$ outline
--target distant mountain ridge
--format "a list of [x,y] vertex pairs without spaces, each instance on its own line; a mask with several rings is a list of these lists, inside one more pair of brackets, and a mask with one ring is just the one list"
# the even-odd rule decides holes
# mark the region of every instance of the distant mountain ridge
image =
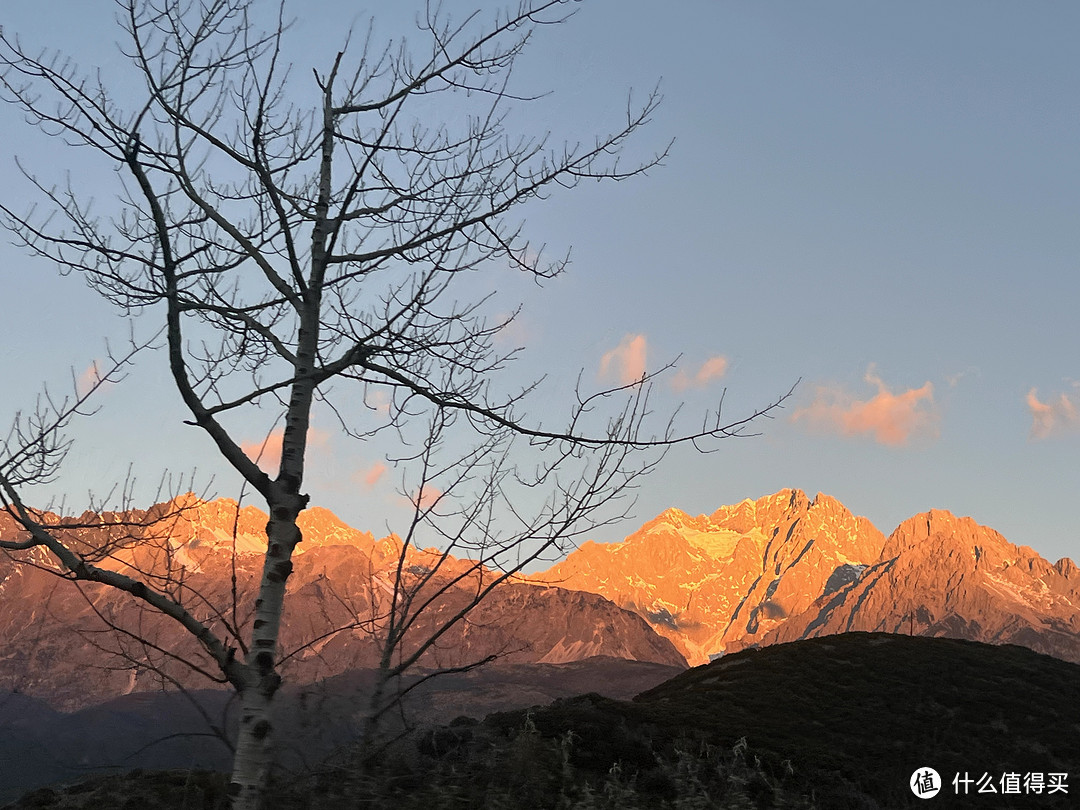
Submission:
[[837,569],[876,559],[886,539],[867,519],[855,517],[835,499],[822,495],[811,501],[800,490],[784,490],[773,495],[719,508],[713,515],[693,517],[677,509],[669,509],[618,544],[585,543],[563,561],[529,580],[598,593],[646,618],[657,632],[673,641],[692,664],[705,663],[711,655],[739,642],[754,643],[789,617],[807,609],[822,592]]
[[[868,519],[855,516],[835,498],[790,489],[695,517],[669,508],[619,543],[586,543],[546,572],[524,576],[496,591],[422,661],[425,666],[454,666],[494,654],[509,663],[565,663],[600,656],[679,667],[739,649],[855,630],[880,631],[1015,644],[1080,663],[1080,571],[1068,558],[1053,564],[974,521],[936,510],[908,519],[887,538]],[[176,684],[194,689],[207,681],[130,638],[100,632],[107,622],[138,630],[152,642],[215,668],[164,619],[141,611],[126,595],[77,587],[15,558],[0,554],[0,689],[38,696],[63,709],[80,708],[117,695],[160,688],[160,681],[137,661],[148,652]],[[393,535],[381,538],[348,526],[326,509],[311,508],[299,516],[303,535],[288,588],[282,650],[293,653],[283,666],[290,682],[309,683],[377,663],[369,618],[389,596],[401,540]],[[169,560],[183,571],[182,581],[168,583],[198,604],[218,606],[219,614],[203,609],[205,621],[245,623],[262,563],[267,516],[255,508],[185,496],[145,511],[83,515],[68,540],[85,549],[111,541],[108,566],[154,569]],[[435,605],[430,622],[462,605],[471,579],[467,576]],[[410,549],[405,568],[419,575],[433,563],[432,550]],[[448,559],[445,577],[467,572],[469,561]],[[11,517],[0,512],[0,533],[17,536]],[[172,517],[148,530],[141,525],[164,514]],[[234,572],[240,610],[231,611]],[[48,565],[39,552],[29,561]]]
[[618,544],[586,543],[551,569],[529,579],[597,593],[640,615],[679,648],[693,665],[706,662],[709,656],[755,646],[859,630],[948,637],[996,643],[1013,643],[1080,664],[1080,571],[1067,557],[1052,565],[1030,548],[1013,545],[996,531],[936,509],[906,520],[886,539],[866,518],[856,517],[837,500],[821,493],[811,500],[801,490],[786,490],[715,511],[712,515],[695,517],[669,509]]
[[1069,557],[1052,565],[1028,547],[1013,545],[998,533],[966,517],[959,518],[946,511],[935,510],[907,519],[893,532],[879,556],[860,576],[833,592],[824,594],[809,608],[761,638],[762,644],[861,630],[968,639],[998,644],[1015,644],[1080,664],[1080,572]]
[[[75,710],[120,695],[161,688],[161,678],[141,663],[148,655],[173,687],[203,688],[207,679],[163,652],[177,653],[213,675],[217,666],[165,617],[146,609],[123,592],[62,580],[47,571],[48,557],[36,548],[24,562],[0,552],[0,689],[41,697],[58,709]],[[59,530],[73,546],[86,552],[107,542],[110,550],[100,564],[121,570],[132,567],[156,573],[155,585],[180,595],[201,620],[220,631],[227,622],[247,626],[263,562],[266,514],[225,499],[208,502],[186,496],[144,511],[80,516],[81,528]],[[326,509],[308,509],[298,520],[305,539],[294,556],[280,641],[283,674],[290,683],[311,683],[353,670],[378,666],[380,652],[372,633],[394,595],[392,581],[402,543],[393,535],[379,539],[347,526]],[[598,655],[684,668],[687,662],[670,642],[654,633],[643,618],[589,592],[509,582],[491,594],[418,661],[426,668],[457,667],[492,657],[507,663],[566,663]],[[477,583],[471,562],[448,558],[430,587],[446,586],[445,592],[414,626],[414,641],[405,643],[405,652],[466,603]],[[410,549],[404,572],[414,582],[435,563],[432,550]],[[11,517],[0,511],[0,534],[19,537]],[[109,624],[131,631],[132,636],[107,630]],[[169,562],[174,576],[163,578]]]

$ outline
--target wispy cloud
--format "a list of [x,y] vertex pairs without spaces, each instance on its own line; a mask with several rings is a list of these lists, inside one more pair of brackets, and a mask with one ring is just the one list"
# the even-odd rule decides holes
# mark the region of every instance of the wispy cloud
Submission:
[[329,443],[331,436],[330,432],[314,427],[310,427],[307,434],[307,443],[309,447],[314,447],[321,448],[326,447]]
[[724,376],[729,366],[729,360],[721,354],[707,359],[692,376],[682,370],[678,371],[672,379],[671,384],[673,389],[680,392],[692,387],[697,388],[702,388],[711,382]]
[[600,362],[599,373],[601,378],[615,376],[620,384],[627,385],[640,380],[644,375],[646,370],[647,350],[647,340],[644,334],[627,334],[618,346],[603,355]]
[[494,334],[494,342],[503,347],[519,347],[528,345],[536,340],[538,332],[526,323],[523,314],[519,313],[501,313],[494,319],[494,323],[501,323],[506,324]]
[[265,471],[269,472],[279,465],[282,450],[283,430],[275,429],[262,441],[241,442],[241,450],[250,458],[255,461]]
[[877,388],[877,393],[871,399],[859,400],[842,387],[818,387],[814,401],[808,406],[797,410],[792,417],[792,422],[801,422],[813,428],[849,437],[869,435],[878,443],[889,446],[902,446],[914,437],[933,437],[937,434],[938,413],[934,405],[932,384],[927,382],[919,388],[893,393],[877,375],[872,364],[863,379]]
[[956,388],[963,379],[970,376],[978,377],[980,374],[978,367],[971,366],[963,370],[946,376],[945,380],[950,388]]
[[386,472],[388,468],[386,464],[382,462],[378,462],[365,469],[360,470],[353,476],[362,482],[365,487],[369,489],[374,487]]
[[[1080,391],[1073,394],[1062,393],[1048,402],[1043,402],[1038,399],[1036,388],[1031,388],[1026,397],[1026,402],[1032,417],[1032,423],[1029,434],[1030,439],[1039,440],[1067,434],[1080,430]],[[1080,382],[1073,387],[1080,389]]]
[[546,271],[546,263],[543,258],[543,248],[537,249],[532,248],[528,243],[520,248],[511,250],[508,255],[508,262],[511,269],[531,272],[535,269],[539,269],[542,272]]

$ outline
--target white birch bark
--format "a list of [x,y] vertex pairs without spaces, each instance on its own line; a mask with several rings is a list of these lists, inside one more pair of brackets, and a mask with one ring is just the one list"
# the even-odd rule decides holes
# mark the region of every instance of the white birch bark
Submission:
[[258,810],[266,800],[264,794],[273,760],[274,731],[273,700],[282,680],[276,669],[280,628],[283,615],[286,582],[292,570],[291,556],[302,535],[294,522],[308,499],[295,495],[271,506],[271,517],[267,525],[268,546],[256,606],[251,645],[245,663],[244,679],[239,691],[241,706],[237,743],[230,786],[234,810]]

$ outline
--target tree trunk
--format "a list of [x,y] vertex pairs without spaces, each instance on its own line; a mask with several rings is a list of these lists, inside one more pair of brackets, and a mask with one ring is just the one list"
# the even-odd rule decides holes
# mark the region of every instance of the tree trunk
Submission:
[[257,683],[240,691],[241,715],[229,791],[233,810],[259,810],[265,798],[272,759],[272,723],[273,690],[265,688],[265,684]]
[[278,492],[270,504],[270,519],[267,525],[268,544],[252,630],[252,642],[245,661],[243,684],[239,686],[241,714],[230,789],[233,810],[258,810],[263,806],[273,755],[273,700],[282,680],[276,670],[279,634],[283,613],[286,582],[292,570],[291,556],[302,535],[295,520],[307,502],[303,496]]
[[368,705],[368,709],[362,725],[361,734],[361,751],[365,757],[373,750],[378,738],[383,706],[383,701],[390,678],[386,666],[381,666],[377,673]]

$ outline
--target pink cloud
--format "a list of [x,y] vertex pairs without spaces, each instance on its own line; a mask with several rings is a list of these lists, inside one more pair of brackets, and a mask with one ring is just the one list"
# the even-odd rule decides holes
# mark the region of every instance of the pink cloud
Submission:
[[[1071,397],[1063,392],[1055,399],[1045,404],[1037,398],[1037,388],[1031,388],[1026,397],[1026,402],[1032,417],[1032,423],[1029,434],[1030,439],[1037,440],[1066,434],[1080,429],[1080,394],[1075,394]],[[1080,388],[1080,383],[1076,387]]]
[[367,469],[360,471],[361,479],[365,487],[370,488],[374,487],[376,484],[388,470],[387,465],[381,462],[377,462]]
[[[97,360],[91,362],[75,380],[75,386],[76,394],[80,397],[87,396],[96,386],[100,389],[108,387],[113,384],[111,381],[103,381]],[[99,389],[98,393],[102,393]]]
[[[284,429],[274,429],[264,441],[241,442],[241,449],[249,458],[256,460],[261,469],[267,472],[275,472],[279,466],[281,458]],[[308,447],[325,447],[330,439],[330,433],[311,426],[308,431],[307,437]]]
[[390,400],[385,390],[377,389],[372,390],[370,389],[365,390],[364,399],[365,406],[380,414],[385,415],[389,414],[390,408]]
[[607,377],[613,373],[621,384],[631,384],[638,381],[644,376],[646,368],[647,340],[643,334],[626,335],[617,347],[604,354],[601,359],[599,371],[600,377]]
[[283,429],[275,429],[266,437],[265,441],[254,441],[241,443],[241,450],[250,458],[256,461],[263,470],[269,472],[277,468],[280,462],[283,438]]
[[525,270],[530,271],[534,268],[545,270],[544,265],[548,263],[542,261],[542,250],[534,250],[527,243],[524,247],[510,251],[508,256],[510,268],[514,270]]
[[432,508],[444,494],[441,490],[430,485],[426,484],[421,487],[419,493],[415,493],[410,497],[410,502],[413,506],[422,510],[426,510]]
[[801,421],[814,428],[848,437],[870,434],[877,443],[890,446],[901,446],[914,436],[936,436],[938,417],[933,401],[933,385],[927,381],[922,387],[893,394],[870,366],[865,376],[865,381],[877,387],[877,394],[868,400],[858,400],[841,387],[818,387],[814,401],[808,406],[797,410],[792,417],[793,422]]
[[327,431],[314,427],[310,427],[307,434],[307,443],[309,447],[315,447],[322,448],[327,446],[332,435]]
[[674,390],[681,392],[691,387],[702,388],[712,381],[721,378],[727,371],[729,364],[728,359],[720,354],[705,361],[692,377],[684,371],[680,370],[672,379],[671,385]]
[[538,334],[535,329],[525,323],[524,316],[520,313],[504,313],[497,316],[496,322],[506,324],[494,334],[494,342],[502,346],[525,346],[534,342]]
[[945,380],[950,388],[954,388],[958,386],[961,381],[965,378],[972,375],[979,376],[979,369],[973,366],[956,373],[946,376]]

